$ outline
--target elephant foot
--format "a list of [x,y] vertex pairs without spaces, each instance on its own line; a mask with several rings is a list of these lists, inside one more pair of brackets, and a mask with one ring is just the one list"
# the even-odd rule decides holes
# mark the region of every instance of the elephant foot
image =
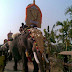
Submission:
[[17,67],[13,66],[15,67],[13,67],[14,71],[17,71]]
[[21,71],[24,72],[26,71]]
[[21,71],[23,72],[28,72],[28,69],[26,68]]
[[23,70],[22,72],[29,72],[27,70]]
[[38,72],[38,70],[33,70],[33,72]]

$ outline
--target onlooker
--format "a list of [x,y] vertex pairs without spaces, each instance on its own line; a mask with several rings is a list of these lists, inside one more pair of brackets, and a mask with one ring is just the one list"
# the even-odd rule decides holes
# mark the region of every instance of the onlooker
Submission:
[[6,56],[2,55],[2,51],[0,51],[0,72],[3,72],[4,68],[4,63],[5,57]]

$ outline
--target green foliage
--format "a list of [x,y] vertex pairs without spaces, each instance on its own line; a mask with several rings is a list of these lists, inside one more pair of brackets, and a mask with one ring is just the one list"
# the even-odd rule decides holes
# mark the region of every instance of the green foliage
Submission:
[[70,58],[69,63],[72,63],[72,59],[71,60]]
[[72,36],[72,20],[68,21],[68,18],[67,20],[62,22],[58,21],[56,22],[56,26],[60,26],[62,27],[57,30],[59,33],[60,34],[56,36],[57,39],[62,40],[63,44],[64,43],[68,40],[66,39],[70,39]]
[[71,51],[72,49],[71,45],[70,47],[69,45],[67,48],[67,51]]
[[72,5],[66,9],[65,15],[68,14],[71,16],[72,16]]
[[46,30],[45,28],[44,30],[44,34],[46,35],[44,35],[46,39],[47,40],[49,36],[49,34]]
[[[61,43],[65,44],[64,50],[71,50],[70,43],[71,45],[70,41],[72,38],[72,20],[69,21],[68,18],[67,20],[62,22],[58,21],[56,23],[56,27],[61,26],[58,30],[55,30],[60,34],[57,34],[55,38],[57,39],[57,43],[61,42]],[[59,50],[58,49],[58,51],[59,51]]]
[[64,55],[58,55],[58,59],[61,59],[63,62],[64,58]]
[[69,31],[69,35],[72,39],[72,29],[70,29]]
[[60,25],[63,26],[62,22],[58,21],[56,22],[56,26]]
[[56,49],[53,47],[52,49],[52,43],[56,43],[55,38],[55,34],[53,30],[54,26],[53,27],[50,33],[49,31],[49,27],[48,25],[48,29],[44,29],[44,34],[45,40],[45,44],[44,44],[46,52],[46,53],[50,54],[48,53],[53,54],[54,51],[55,53]]
[[54,43],[56,43],[54,36],[54,33],[52,29],[50,36],[50,41]]
[[51,42],[56,43],[53,30],[51,30],[51,33],[47,32],[45,28],[44,30],[44,34],[46,35],[44,35],[47,41],[48,40]]
[[[71,50],[71,47],[70,47],[70,41],[72,39],[72,20],[69,21],[68,19],[62,22],[59,21],[57,21],[56,24],[53,25],[51,32],[49,32],[49,29],[46,30],[46,29],[44,29],[44,34],[46,34],[44,35],[46,39],[46,40],[48,42],[47,44],[49,44],[47,46],[49,46],[50,51],[52,54],[53,52],[57,52],[57,53],[63,51],[63,50]],[[70,15],[72,15],[72,6],[68,8],[67,8],[67,10],[65,14],[70,13]],[[59,45],[59,48],[58,45],[56,45],[56,47],[53,48],[50,45],[52,45],[52,43],[56,43],[56,39],[57,39],[57,44],[59,44],[59,43],[63,43],[63,44],[61,44],[62,46]],[[62,26],[59,29],[55,30],[55,27]],[[58,34],[56,35],[56,34]],[[54,30],[55,30],[55,31]]]

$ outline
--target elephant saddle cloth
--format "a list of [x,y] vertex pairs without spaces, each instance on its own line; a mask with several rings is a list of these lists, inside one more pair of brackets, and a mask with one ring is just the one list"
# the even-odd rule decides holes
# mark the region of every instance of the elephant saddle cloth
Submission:
[[34,43],[32,44],[36,45],[36,48],[38,52],[39,50],[42,54],[44,51],[44,43],[43,38],[44,38],[41,31],[35,28],[31,28],[29,29],[28,29],[30,37],[34,40]]

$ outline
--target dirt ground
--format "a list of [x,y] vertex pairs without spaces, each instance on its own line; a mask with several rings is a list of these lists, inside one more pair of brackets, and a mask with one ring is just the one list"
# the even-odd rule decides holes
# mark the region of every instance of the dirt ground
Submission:
[[[6,66],[4,70],[4,72],[22,72],[22,62],[18,63],[18,71],[13,71],[14,61],[13,60],[8,62],[7,62]],[[50,69],[51,67],[50,72],[62,72],[64,71],[60,70],[60,68],[54,65],[56,63],[51,63],[50,67]],[[33,72],[33,67],[34,69],[33,64],[32,62],[28,62],[28,66],[29,72]],[[48,67],[46,69],[47,71],[45,72],[49,72]],[[47,66],[49,66],[48,64]],[[0,70],[0,72],[1,72],[1,71]],[[40,71],[39,70],[39,72],[40,72]]]
[[[6,65],[4,72],[22,72],[22,62],[18,63],[18,71],[13,71],[14,61],[12,60],[13,61],[9,61]],[[33,72],[33,67],[34,69],[32,62],[28,62],[28,64],[29,72]]]
[[[7,62],[6,66],[4,70],[4,72],[22,72],[22,62],[18,63],[18,71],[13,71],[14,61],[13,60],[8,62]],[[28,66],[29,72],[33,72],[34,66],[33,68],[33,63],[32,62],[28,62]],[[48,72],[48,71],[49,70],[45,71]],[[40,70],[38,71],[40,72]]]

